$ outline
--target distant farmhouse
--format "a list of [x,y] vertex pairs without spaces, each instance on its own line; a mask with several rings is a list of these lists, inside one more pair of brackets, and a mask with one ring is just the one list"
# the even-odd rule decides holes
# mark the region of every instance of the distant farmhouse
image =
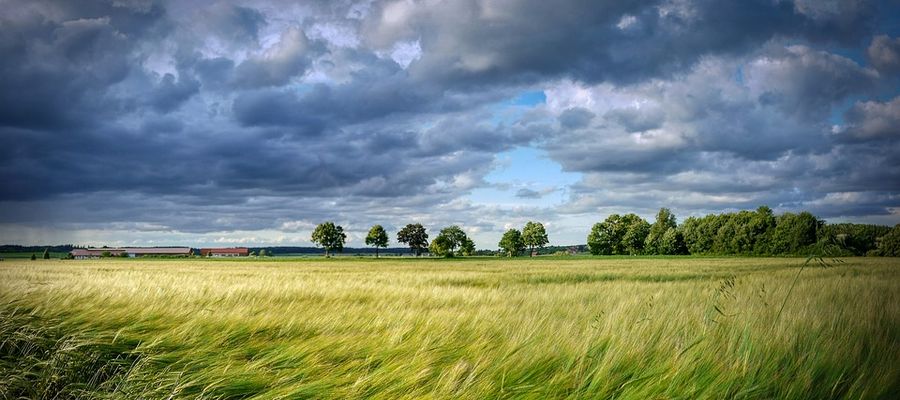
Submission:
[[244,257],[249,256],[249,248],[201,248],[200,251],[201,256],[206,257]]
[[152,247],[148,248],[132,247],[126,248],[79,248],[73,249],[70,253],[74,259],[93,259],[105,256],[121,256],[126,255],[130,257],[159,256],[171,256],[175,257],[180,256],[186,257],[191,255],[191,249],[188,247]]

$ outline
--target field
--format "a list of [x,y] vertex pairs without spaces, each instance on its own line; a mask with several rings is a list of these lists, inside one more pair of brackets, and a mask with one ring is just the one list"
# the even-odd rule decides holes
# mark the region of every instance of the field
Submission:
[[49,261],[9,260],[0,263],[0,398],[433,398],[437,399],[544,398],[761,398],[898,398],[900,394],[900,259],[850,258],[824,267],[812,262],[799,274],[804,258],[567,258],[434,260],[344,259],[330,260],[143,260]]
[[[41,259],[43,255],[43,251],[39,251],[35,252],[0,252],[0,259],[30,259],[31,255],[35,255],[37,259]],[[50,258],[55,259],[65,258],[69,254],[65,252],[49,252]]]

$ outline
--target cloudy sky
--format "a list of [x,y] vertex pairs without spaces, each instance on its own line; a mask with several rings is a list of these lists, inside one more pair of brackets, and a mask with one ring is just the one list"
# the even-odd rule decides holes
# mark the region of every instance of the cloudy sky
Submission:
[[582,244],[591,225],[614,212],[635,212],[651,219],[658,207],[670,207],[679,218],[769,205],[778,212],[808,210],[827,220],[900,224],[900,8],[895,1],[764,0],[554,1],[537,0],[315,1],[146,1],[138,0],[80,1],[0,0],[0,243],[35,244],[55,243],[157,245],[307,245],[313,225],[330,219],[350,230],[349,246],[362,246],[366,229],[378,222],[393,232],[406,223],[421,222],[431,230],[457,223],[473,236],[479,248],[494,248],[503,231],[532,219],[546,223],[552,244]]

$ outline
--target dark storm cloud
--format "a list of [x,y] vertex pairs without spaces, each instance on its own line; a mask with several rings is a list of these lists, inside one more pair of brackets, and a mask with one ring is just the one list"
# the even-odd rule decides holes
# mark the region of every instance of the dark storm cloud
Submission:
[[[397,226],[403,219],[421,219],[436,225],[458,223],[482,231],[503,231],[505,218],[516,222],[530,214],[550,219],[559,213],[591,212],[606,204],[650,210],[669,201],[686,210],[709,210],[769,204],[787,209],[811,207],[825,215],[883,215],[898,204],[898,69],[897,35],[878,26],[896,7],[879,2],[657,0],[645,1],[443,1],[309,2],[300,7],[261,1],[205,3],[141,1],[10,1],[0,13],[0,74],[0,224],[64,224],[102,228],[101,220],[131,231],[207,232],[270,229],[296,232],[317,219],[335,219],[347,224],[380,217]],[[521,147],[541,148],[566,171],[584,174],[569,190],[549,181],[550,192],[484,180],[497,164],[497,154]],[[466,201],[472,189],[507,186],[511,197],[546,203],[551,192],[571,193],[571,200],[561,207],[505,208]],[[547,104],[510,104],[511,99],[543,90]]]
[[548,2],[536,0],[514,2],[515,6],[469,1],[450,2],[435,4],[393,2],[379,3],[364,25],[366,40],[374,46],[386,46],[398,40],[421,40],[425,52],[421,60],[412,65],[413,73],[422,80],[446,80],[466,84],[482,84],[500,81],[528,81],[564,76],[588,82],[608,81],[633,82],[652,77],[669,75],[689,67],[705,55],[739,53],[776,37],[789,36],[816,42],[853,43],[865,34],[873,16],[873,8],[865,5],[845,6],[837,12],[826,12],[809,5],[805,13],[791,2],[762,0],[746,1],[594,1]]

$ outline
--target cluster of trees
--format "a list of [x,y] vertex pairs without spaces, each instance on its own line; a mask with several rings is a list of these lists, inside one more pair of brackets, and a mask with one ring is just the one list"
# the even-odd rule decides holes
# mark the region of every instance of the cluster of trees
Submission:
[[682,254],[705,255],[795,255],[828,253],[835,255],[883,255],[900,254],[893,242],[900,241],[900,225],[891,228],[884,226],[856,224],[838,224],[828,225],[809,212],[787,213],[776,216],[768,206],[762,206],[753,211],[743,211],[687,218],[680,226],[676,224],[675,216],[666,208],[660,209],[653,225],[634,214],[611,215],[605,220],[594,225],[587,239],[589,251],[596,255],[675,255]]
[[[405,244],[418,256],[427,250],[434,255],[445,257],[452,257],[456,255],[471,255],[475,253],[475,244],[459,226],[454,225],[442,229],[437,236],[429,243],[429,236],[425,227],[417,223],[404,226],[397,234],[397,241]],[[317,226],[312,234],[312,242],[324,248],[326,257],[333,251],[343,251],[343,246],[346,241],[346,236],[342,227],[331,222],[325,222]],[[365,240],[366,245],[375,247],[377,257],[379,248],[387,248],[389,240],[386,230],[380,225],[374,225],[369,231]]]
[[597,255],[629,255],[652,254],[688,254],[683,233],[678,229],[674,215],[668,208],[661,208],[657,215],[655,223],[651,224],[639,216],[632,213],[624,215],[612,214],[605,220],[594,225],[587,238],[587,243],[590,253]]
[[549,243],[548,236],[544,227],[540,222],[528,221],[521,231],[514,229],[510,229],[504,233],[498,245],[505,256],[512,257],[517,256],[527,248],[529,249],[529,255],[534,256],[535,252],[535,248],[540,248]]

